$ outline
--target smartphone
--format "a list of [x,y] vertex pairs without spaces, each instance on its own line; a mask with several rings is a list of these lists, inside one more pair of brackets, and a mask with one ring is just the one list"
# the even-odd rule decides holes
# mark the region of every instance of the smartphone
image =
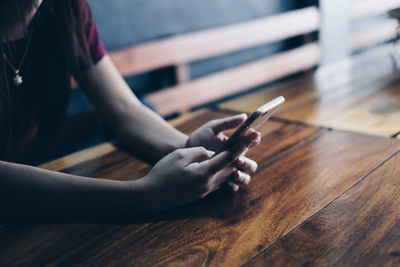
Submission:
[[241,136],[245,134],[247,130],[252,129],[256,130],[272,116],[272,115],[285,101],[284,97],[280,96],[256,109],[247,119],[244,123],[239,126],[239,127],[230,137],[216,152],[214,156],[224,151],[237,142]]

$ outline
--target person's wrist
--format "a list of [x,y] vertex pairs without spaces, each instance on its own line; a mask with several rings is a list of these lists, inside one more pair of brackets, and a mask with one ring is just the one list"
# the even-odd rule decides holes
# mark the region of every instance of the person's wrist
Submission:
[[149,175],[146,175],[138,180],[132,181],[124,181],[125,185],[127,196],[126,200],[127,206],[132,208],[137,211],[141,213],[151,213],[155,212],[159,210],[159,205],[157,195],[158,195],[156,186],[152,184]]

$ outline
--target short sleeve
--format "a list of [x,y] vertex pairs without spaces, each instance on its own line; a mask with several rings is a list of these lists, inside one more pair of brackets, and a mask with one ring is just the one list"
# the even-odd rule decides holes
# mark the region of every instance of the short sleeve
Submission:
[[94,65],[98,63],[106,54],[106,51],[101,41],[95,24],[91,13],[90,8],[86,1],[84,1],[84,7],[83,5],[85,16],[85,31],[87,39],[88,50],[90,54],[90,56]]

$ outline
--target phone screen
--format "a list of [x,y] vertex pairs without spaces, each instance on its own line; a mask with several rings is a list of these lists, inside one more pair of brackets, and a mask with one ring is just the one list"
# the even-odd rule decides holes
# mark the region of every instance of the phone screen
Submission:
[[214,156],[220,153],[225,150],[238,141],[240,137],[246,133],[250,128],[256,130],[269,119],[276,110],[284,103],[285,99],[281,96],[273,100],[260,107],[249,116],[245,122],[241,125],[239,127],[231,136],[216,152]]

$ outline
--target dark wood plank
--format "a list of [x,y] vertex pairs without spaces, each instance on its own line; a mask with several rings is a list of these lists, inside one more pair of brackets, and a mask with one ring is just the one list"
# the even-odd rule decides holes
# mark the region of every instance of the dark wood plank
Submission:
[[400,266],[400,153],[399,153],[376,170],[363,180],[326,207],[318,214],[273,245],[251,261],[247,266],[302,266],[306,265],[325,266]]
[[[63,259],[56,260],[61,254],[68,258],[69,253],[76,253],[75,249],[84,247],[95,240],[110,238],[110,235],[117,234],[123,234],[119,238],[123,236],[130,236],[130,238],[137,238],[135,234],[150,226],[155,227],[160,224],[156,222],[152,224],[146,223],[138,223],[127,226],[118,225],[114,226],[82,225],[8,226],[4,232],[0,232],[0,236],[9,241],[14,240],[16,248],[21,245],[25,248],[20,251],[27,255],[27,257],[12,257],[9,262],[42,262],[63,261]],[[102,177],[124,179],[132,177],[132,172],[146,166],[138,166],[137,161],[126,153],[119,150],[116,150],[98,157],[87,159],[89,161],[78,163],[61,170],[65,172],[102,178]],[[291,149],[295,146],[314,135],[320,132],[318,129],[276,121],[272,121],[262,129],[265,139],[276,140],[278,134],[282,136],[281,142],[272,142],[269,146],[268,152],[263,154],[268,158],[273,158],[275,155]],[[230,115],[226,113],[208,111],[199,113],[195,120],[180,126],[183,131],[190,132],[208,120]],[[75,239],[62,245],[61,241],[69,238]],[[0,254],[0,263],[4,262],[4,254]],[[220,204],[224,201],[230,200],[225,197],[219,200]],[[37,240],[31,244],[26,240]],[[84,246],[85,240],[92,240]],[[95,232],[99,239],[92,237]],[[106,241],[108,247],[112,244],[108,242],[112,239]],[[63,252],[59,251],[61,244]],[[11,250],[13,246],[8,246]],[[148,221],[153,220],[149,217]],[[119,230],[126,229],[122,232]]]
[[[252,184],[244,188],[235,196],[217,193],[200,202],[153,216],[142,218],[128,218],[122,221],[114,217],[114,224],[62,224],[32,226],[28,225],[12,225],[0,230],[0,265],[20,264],[41,265],[47,264],[90,265],[122,264],[133,263],[137,265],[215,265],[234,266],[242,264],[279,238],[289,232],[334,199],[400,147],[400,142],[394,139],[388,139],[342,132],[332,132],[277,120],[264,125],[264,143],[249,154],[259,161],[259,171],[254,177]],[[116,150],[115,159],[110,158],[108,164],[100,164],[87,168],[83,165],[69,170],[67,172],[91,174],[95,177],[112,176],[123,179],[132,175],[135,165],[129,166],[129,160],[123,160],[128,156]],[[211,112],[200,114],[193,122],[182,124],[182,130],[191,131],[206,120],[227,115],[224,113]]]

